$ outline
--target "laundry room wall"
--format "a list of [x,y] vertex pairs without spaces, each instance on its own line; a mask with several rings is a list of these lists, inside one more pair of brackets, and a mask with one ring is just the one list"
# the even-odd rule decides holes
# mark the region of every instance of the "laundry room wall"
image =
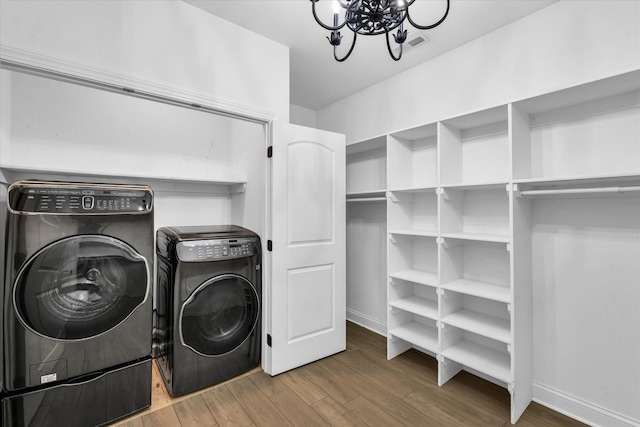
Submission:
[[0,46],[3,59],[9,59],[81,75],[129,87],[191,99],[233,111],[239,110],[289,121],[289,52],[287,47],[258,35],[178,0],[160,0],[138,1],[118,0],[82,2],[82,1],[0,1]]
[[[7,86],[10,101],[2,113],[2,133],[8,135],[1,145],[2,160],[1,167],[7,182],[20,178],[42,178],[53,177],[69,180],[106,181],[144,183],[151,186],[155,193],[155,227],[171,225],[224,224],[236,221],[241,226],[247,220],[259,233],[263,227],[265,145],[264,126],[255,123],[39,77],[3,70],[1,74],[3,88]],[[233,197],[245,200],[240,206],[237,202],[235,217],[231,218]],[[231,186],[226,182],[241,182]],[[245,206],[251,213],[243,213]]]
[[410,69],[317,111],[317,124],[319,128],[346,134],[348,143],[363,140],[479,110],[619,74],[640,68],[640,2],[621,0],[562,0],[535,13]]
[[[0,150],[0,178],[6,182],[22,177],[44,177],[79,180],[134,181],[151,184],[156,194],[156,226],[223,223],[236,222],[260,233],[264,230],[265,130],[264,125],[48,80],[2,70],[2,116]],[[228,111],[269,119],[289,121],[289,91],[288,48],[202,11],[181,1],[107,1],[83,2],[51,1],[47,2],[0,2],[0,51],[2,58],[112,84],[199,103]],[[30,105],[35,96],[39,105]]]

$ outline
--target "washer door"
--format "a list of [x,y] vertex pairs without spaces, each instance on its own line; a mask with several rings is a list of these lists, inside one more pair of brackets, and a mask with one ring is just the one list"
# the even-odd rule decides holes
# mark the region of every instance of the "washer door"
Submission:
[[180,335],[182,343],[200,355],[209,356],[223,355],[237,348],[252,334],[259,317],[259,298],[255,289],[248,280],[243,277],[232,274],[225,274],[206,281],[197,288],[182,305],[180,320]]
[[57,241],[43,248],[26,262],[18,273],[14,286],[14,304],[18,317],[26,327],[39,335],[62,341],[87,339],[104,333],[118,326],[139,306],[146,300],[149,286],[148,262],[129,245],[117,239],[100,235],[79,235]]

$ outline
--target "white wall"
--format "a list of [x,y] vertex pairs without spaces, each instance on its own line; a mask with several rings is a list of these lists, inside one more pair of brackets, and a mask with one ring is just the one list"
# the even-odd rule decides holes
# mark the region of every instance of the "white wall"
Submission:
[[142,85],[156,93],[181,93],[183,98],[205,101],[230,110],[245,110],[287,121],[289,117],[289,55],[288,48],[177,0],[138,0],[38,1],[0,1],[0,42],[2,57],[42,65],[62,71],[81,72],[86,75],[98,75],[102,81],[133,85],[138,88]]
[[319,110],[317,114],[317,127],[346,134],[348,142],[358,141],[391,132],[502,104],[640,68],[640,2],[621,0],[564,0],[400,74]]
[[[24,169],[77,172],[76,179],[107,175],[160,178],[165,181],[153,181],[156,191],[156,226],[236,222],[262,233],[264,226],[264,152],[266,143],[264,126],[135,99],[70,85],[40,81],[35,85],[47,93],[49,103],[38,103],[39,112],[28,108],[29,98],[39,89],[12,80],[10,73],[2,71],[2,139],[0,145],[0,166]],[[289,120],[289,48],[177,0],[41,1],[0,1],[0,53],[4,59],[122,86],[200,103],[227,111],[265,119]],[[246,192],[231,196],[223,189],[205,182],[212,180],[248,181]],[[0,175],[4,180],[22,177],[3,169]],[[21,88],[21,93],[9,97],[13,85]],[[74,155],[96,164],[75,162]],[[26,77],[15,74],[14,79],[22,80]],[[196,181],[188,185],[179,180]]]
[[313,110],[293,104],[291,104],[290,109],[290,123],[302,126],[317,128],[316,119],[316,114],[315,110]]
[[532,205],[532,251],[534,330],[534,381],[538,386],[538,397],[560,408],[564,407],[561,397],[570,396],[587,410],[576,408],[575,412],[595,424],[610,426],[638,425],[640,418],[640,197],[592,198],[533,200]]
[[347,235],[347,287],[346,291],[347,301],[347,319],[384,335],[387,329],[387,271],[386,258],[387,224],[386,205],[382,203],[347,203],[347,223],[346,227]]
[[[5,70],[0,70],[0,81],[4,90],[0,126],[3,138],[0,142],[0,182],[28,178],[92,181],[131,182],[151,185],[155,194],[155,226],[219,224],[233,223],[251,228],[260,234],[264,232],[266,134],[264,125],[116,93]],[[229,188],[222,182],[246,182],[246,191],[229,195]]]

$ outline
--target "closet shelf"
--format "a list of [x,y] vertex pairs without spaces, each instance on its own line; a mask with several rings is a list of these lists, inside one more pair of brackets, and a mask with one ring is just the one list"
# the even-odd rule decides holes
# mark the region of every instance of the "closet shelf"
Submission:
[[389,302],[390,307],[409,312],[417,315],[435,320],[438,318],[438,305],[437,301],[433,301],[428,299],[415,296],[410,296],[408,297]]
[[373,197],[369,198],[347,198],[346,202],[349,203],[382,203],[386,202],[386,198],[384,197]]
[[389,331],[389,335],[392,340],[395,337],[411,343],[419,347],[437,354],[438,346],[438,333],[437,329],[417,322],[411,322],[395,328]]
[[509,303],[511,302],[511,294],[509,286],[502,286],[479,281],[461,278],[441,285],[442,289],[447,290],[500,302]]
[[390,230],[389,233],[391,235],[401,235],[419,237],[437,237],[438,235],[437,231],[420,230],[406,229],[398,229],[396,230]]
[[421,271],[419,270],[409,269],[396,272],[390,274],[389,277],[414,283],[433,287],[437,287],[438,281],[438,277],[437,273],[433,273]]
[[500,181],[498,182],[490,182],[468,183],[442,184],[440,187],[444,190],[448,189],[465,190],[479,190],[502,189],[507,189],[508,181]]
[[462,309],[443,318],[442,322],[446,324],[496,340],[507,344],[511,342],[510,320],[504,319],[480,313],[467,309]]
[[360,191],[354,192],[349,192],[346,194],[347,200],[353,200],[361,198],[381,198],[386,199],[386,190],[382,189],[377,190]]
[[386,148],[386,137],[385,135],[357,142],[347,143],[346,147],[346,151],[347,155],[360,153],[365,152],[370,152]]
[[441,236],[446,239],[467,240],[476,241],[480,241],[496,243],[503,243],[507,244],[510,243],[510,239],[508,235],[496,234],[473,233],[465,232],[455,232],[451,233],[442,233]]
[[626,185],[640,185],[640,173],[625,173],[613,175],[599,175],[564,177],[558,177],[514,179],[513,183],[529,189],[534,188],[563,187],[578,186],[578,185],[595,187],[599,186]]
[[501,351],[467,340],[463,339],[452,346],[442,351],[441,355],[445,358],[486,374],[493,378],[507,383],[511,382],[510,356],[507,352]]
[[156,190],[165,190],[169,191],[177,187],[186,185],[191,186],[195,185],[203,187],[202,191],[192,191],[195,192],[205,192],[213,194],[224,194],[243,193],[246,189],[246,182],[238,180],[222,180],[211,178],[181,177],[177,176],[161,175],[135,174],[112,172],[100,172],[79,170],[35,168],[16,165],[0,165],[0,170],[14,175],[20,179],[25,175],[32,176],[36,175],[59,180],[69,180],[69,177],[77,177],[77,179],[88,179],[108,183],[118,182],[121,183],[143,183],[151,185]]
[[390,192],[395,193],[423,193],[436,192],[437,188],[436,186],[429,186],[425,187],[413,187],[399,188],[389,189]]

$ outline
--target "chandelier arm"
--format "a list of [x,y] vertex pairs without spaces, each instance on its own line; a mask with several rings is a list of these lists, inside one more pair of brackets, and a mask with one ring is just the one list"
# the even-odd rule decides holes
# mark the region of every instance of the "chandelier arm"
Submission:
[[[316,12],[315,5],[319,0],[310,0],[312,3],[312,10],[313,16],[316,22],[322,27],[328,30],[333,31],[338,30],[345,26],[347,22],[346,17],[342,24],[335,26],[331,26],[327,25],[321,21]],[[340,3],[342,7],[342,3],[340,2]]]
[[431,25],[426,26],[422,26],[415,23],[411,18],[409,13],[409,9],[407,6],[406,13],[406,17],[411,24],[412,25],[416,28],[422,30],[426,30],[434,28],[441,24],[445,19],[447,16],[449,12],[450,6],[450,0],[447,0],[447,7],[445,12],[441,19],[435,23]]
[[353,40],[350,48],[344,57],[340,58],[337,57],[337,47],[338,46],[334,45],[334,59],[339,62],[343,62],[344,61],[349,57],[352,52],[354,48],[356,43],[357,33],[353,32]]
[[396,58],[393,53],[390,42],[389,36],[389,32],[388,31],[385,33],[386,37],[386,42],[389,54],[393,60],[398,61],[401,59],[403,50],[403,44],[399,42],[399,54]]

